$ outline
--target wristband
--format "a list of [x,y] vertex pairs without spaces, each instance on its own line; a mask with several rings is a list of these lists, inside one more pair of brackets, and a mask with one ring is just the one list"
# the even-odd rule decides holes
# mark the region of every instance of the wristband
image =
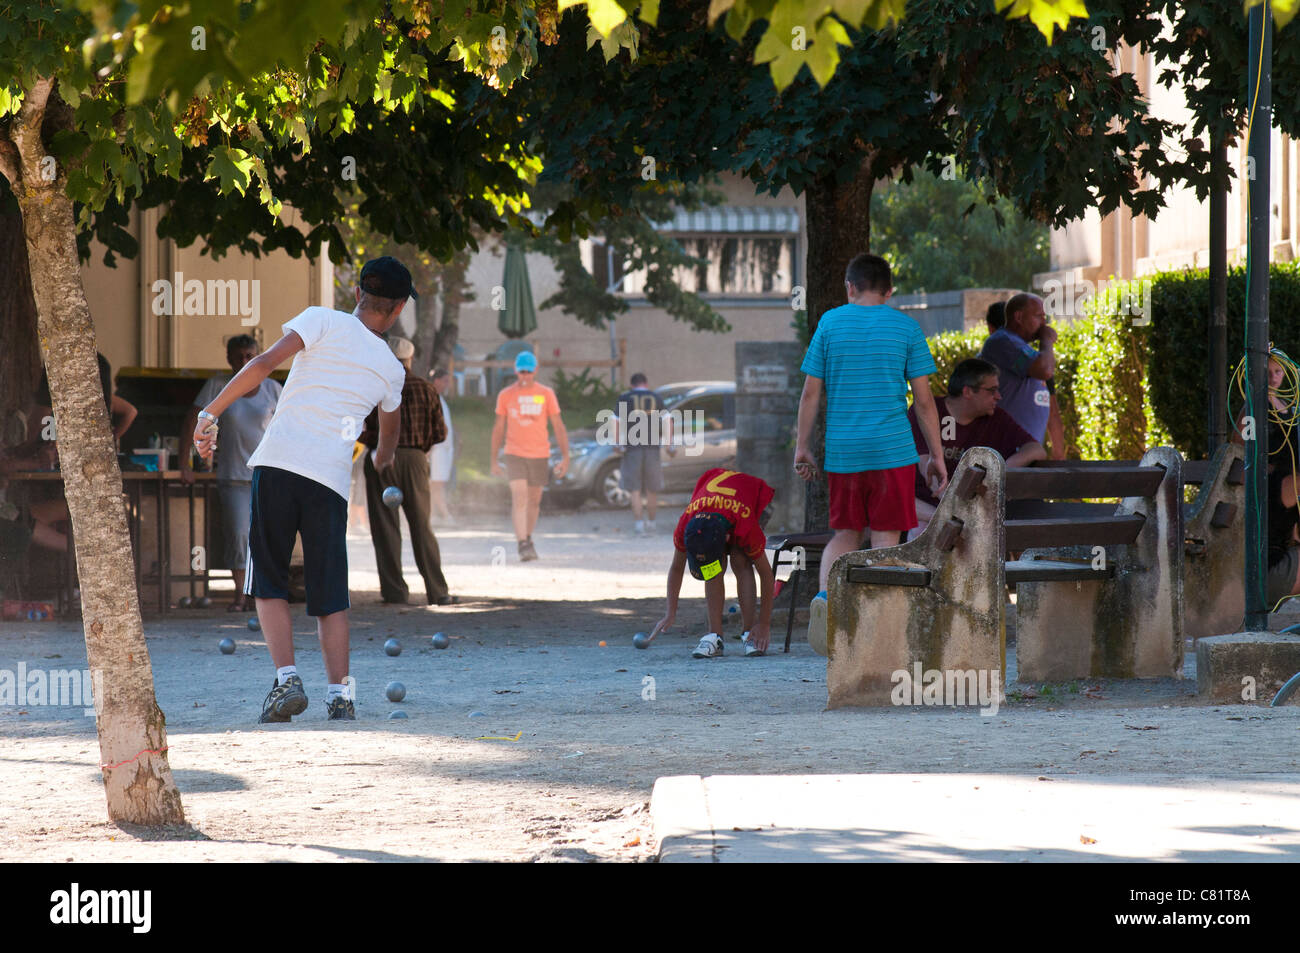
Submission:
[[204,410],[200,410],[197,415],[199,419],[208,420],[215,423],[219,420],[216,416],[212,415]]

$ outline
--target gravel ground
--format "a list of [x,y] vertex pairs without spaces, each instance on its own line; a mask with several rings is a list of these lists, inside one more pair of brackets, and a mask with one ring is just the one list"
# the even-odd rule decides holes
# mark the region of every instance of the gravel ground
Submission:
[[[722,659],[691,659],[703,622],[702,587],[688,580],[678,627],[641,652],[630,641],[659,617],[677,506],[661,513],[655,537],[634,537],[629,514],[592,510],[544,517],[536,538],[541,561],[520,566],[504,519],[482,518],[438,531],[448,579],[465,604],[441,609],[380,605],[368,537],[349,537],[354,593],[352,671],[359,687],[356,723],[327,724],[323,712],[324,677],[313,625],[296,607],[297,661],[313,705],[290,726],[254,725],[274,673],[259,634],[219,607],[145,619],[159,702],[168,717],[170,758],[193,832],[131,831],[106,822],[93,719],[69,707],[0,708],[0,839],[10,860],[648,860],[655,852],[646,806],[655,778],[666,775],[915,772],[1117,776],[1134,773],[1234,778],[1295,773],[1300,766],[1300,711],[1252,706],[1198,706],[1192,680],[1092,681],[1052,687],[1026,686],[993,717],[947,709],[825,710],[825,661],[797,639],[790,653],[746,660],[730,636]],[[0,669],[82,668],[86,657],[78,623],[4,624],[0,641]],[[405,683],[406,699],[394,705],[382,693],[390,679]],[[450,649],[434,650],[428,639],[437,630],[451,637]],[[402,641],[400,657],[385,656],[381,645],[390,636]],[[237,652],[225,657],[215,647],[223,635],[236,639]],[[408,577],[415,598],[423,591],[407,552]]]

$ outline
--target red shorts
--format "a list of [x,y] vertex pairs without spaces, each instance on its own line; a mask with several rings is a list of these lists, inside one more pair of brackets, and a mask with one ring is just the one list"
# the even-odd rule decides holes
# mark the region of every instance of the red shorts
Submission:
[[860,531],[867,529],[906,532],[918,526],[915,507],[916,464],[902,467],[848,474],[828,472],[829,506],[829,525],[832,530],[842,529]]

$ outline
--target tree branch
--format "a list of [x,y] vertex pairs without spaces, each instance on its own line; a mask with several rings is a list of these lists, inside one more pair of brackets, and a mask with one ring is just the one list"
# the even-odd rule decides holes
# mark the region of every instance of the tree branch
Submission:
[[48,101],[55,82],[49,77],[39,77],[24,94],[24,102],[16,122],[11,125],[10,138],[17,149],[24,185],[29,192],[40,183],[44,181],[41,176],[40,164],[45,155],[45,149],[41,132]]

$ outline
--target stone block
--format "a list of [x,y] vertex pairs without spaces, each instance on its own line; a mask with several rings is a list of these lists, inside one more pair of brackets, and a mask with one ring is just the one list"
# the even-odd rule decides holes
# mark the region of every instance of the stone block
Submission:
[[1287,634],[1264,632],[1239,632],[1201,638],[1196,645],[1197,671],[1197,691],[1202,700],[1213,703],[1269,702],[1286,680],[1300,671],[1300,637]]

